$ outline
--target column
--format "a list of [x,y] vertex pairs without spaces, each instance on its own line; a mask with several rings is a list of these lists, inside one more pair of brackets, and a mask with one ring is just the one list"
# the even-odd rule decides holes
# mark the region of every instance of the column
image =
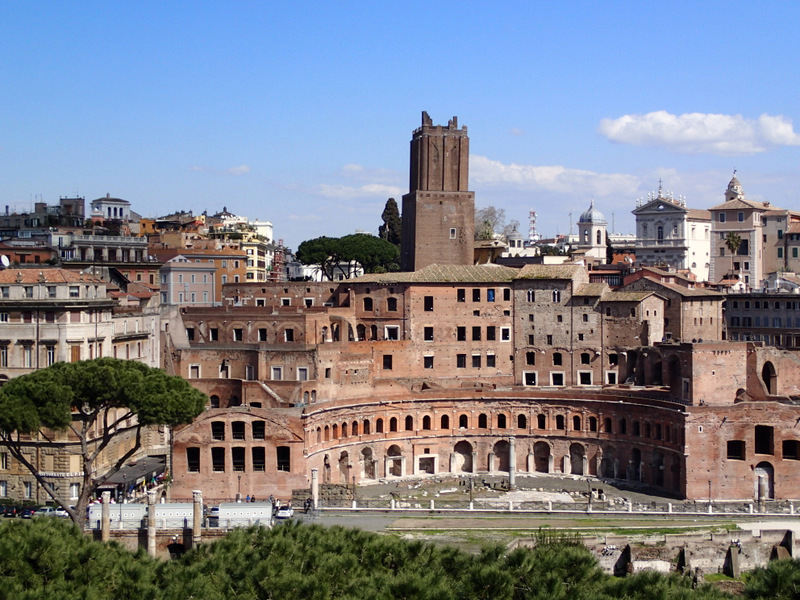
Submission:
[[110,491],[103,491],[102,496],[101,523],[101,541],[106,542],[110,540]]
[[515,438],[510,436],[509,441],[509,490],[515,489],[516,469],[516,461]]
[[548,455],[548,462],[547,473],[554,473],[554,456],[552,453]]
[[318,507],[319,499],[319,486],[318,469],[314,468],[311,471],[311,484],[312,506],[315,511]]
[[535,470],[535,457],[533,453],[529,452],[527,456],[527,472],[532,474]]
[[156,522],[155,507],[156,493],[154,489],[147,492],[148,510],[147,548],[148,554],[152,557],[156,557]]
[[490,474],[494,473],[494,452],[489,452],[488,455],[488,471]]
[[193,502],[193,516],[192,539],[192,548],[197,547],[201,542],[203,511],[203,507],[202,490],[192,490]]

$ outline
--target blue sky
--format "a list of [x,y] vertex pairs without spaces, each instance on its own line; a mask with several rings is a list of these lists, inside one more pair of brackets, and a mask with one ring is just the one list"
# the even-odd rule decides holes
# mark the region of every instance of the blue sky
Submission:
[[89,200],[108,194],[129,200],[137,212],[152,217],[178,210],[228,211],[273,222],[276,236],[294,248],[306,238],[377,230],[386,199],[407,193],[409,140],[423,110],[441,125],[454,115],[468,128],[471,142],[470,184],[479,206],[495,205],[527,229],[528,210],[536,210],[541,234],[565,233],[592,199],[617,232],[632,232],[635,203],[659,185],[699,209],[719,204],[734,168],[749,198],[800,211],[800,73],[799,2],[553,2],[25,2],[0,2],[0,185],[1,205],[26,211],[35,199],[55,204],[60,196],[83,195]]

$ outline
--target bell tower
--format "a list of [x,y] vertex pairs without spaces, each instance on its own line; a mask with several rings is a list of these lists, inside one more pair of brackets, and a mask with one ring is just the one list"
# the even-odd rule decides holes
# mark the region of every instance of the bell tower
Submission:
[[411,141],[409,193],[402,197],[402,219],[401,270],[414,271],[432,264],[473,265],[474,260],[474,192],[468,191],[469,143],[466,126],[458,128],[457,117],[453,117],[446,127],[433,124],[428,114],[422,112],[422,126],[413,132]]

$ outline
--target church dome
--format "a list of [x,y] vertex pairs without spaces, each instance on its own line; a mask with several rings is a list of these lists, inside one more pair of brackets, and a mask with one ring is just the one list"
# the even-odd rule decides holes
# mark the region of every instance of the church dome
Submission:
[[592,199],[589,209],[584,212],[580,217],[578,223],[585,223],[606,224],[606,220],[602,213],[595,208]]

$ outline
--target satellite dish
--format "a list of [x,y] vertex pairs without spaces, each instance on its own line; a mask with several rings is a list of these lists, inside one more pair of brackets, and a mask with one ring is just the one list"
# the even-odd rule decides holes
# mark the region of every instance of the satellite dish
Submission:
[[0,268],[4,269],[9,267],[10,263],[8,256],[4,255],[0,255]]

